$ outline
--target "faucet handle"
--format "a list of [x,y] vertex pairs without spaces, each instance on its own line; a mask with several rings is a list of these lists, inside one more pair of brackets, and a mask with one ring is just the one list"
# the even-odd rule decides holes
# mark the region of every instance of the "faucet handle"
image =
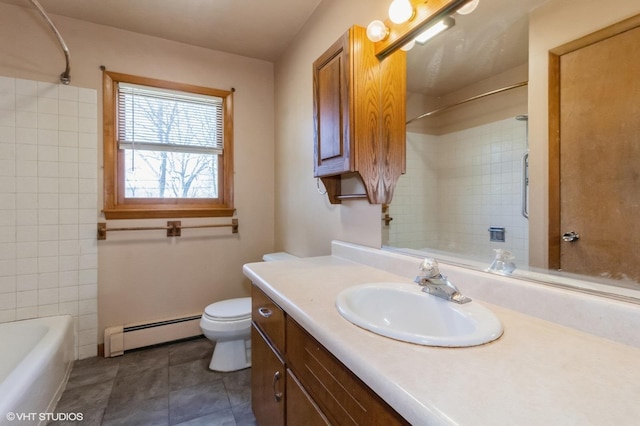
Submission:
[[421,271],[421,276],[428,278],[437,277],[440,273],[438,263],[435,259],[431,258],[425,258],[418,269]]

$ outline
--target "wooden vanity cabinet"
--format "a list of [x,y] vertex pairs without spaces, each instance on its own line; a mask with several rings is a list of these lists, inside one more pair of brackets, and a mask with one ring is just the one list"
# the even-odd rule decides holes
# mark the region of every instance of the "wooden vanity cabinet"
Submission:
[[399,50],[381,61],[375,56],[374,43],[366,38],[366,29],[355,25],[313,63],[314,119],[314,176],[321,178],[326,188],[331,203],[340,203],[342,199],[355,197],[341,192],[342,176],[358,175],[363,182],[369,202],[373,204],[385,204],[390,203],[397,180],[406,170],[405,148],[406,132],[406,53]]
[[373,425],[408,425],[408,423],[384,401],[291,318],[287,317],[286,330],[286,337],[288,342],[296,342],[289,345],[289,349],[287,353],[287,366],[297,374],[302,386],[332,424]]
[[406,421],[357,377],[260,290],[254,285],[252,291],[252,406],[258,425],[347,425],[408,425]]
[[251,396],[253,412],[259,425],[285,425],[285,399],[286,385],[284,356],[285,346],[285,329],[284,312],[263,293],[257,287],[253,286],[252,293],[252,323],[251,336],[252,368],[251,372],[252,392]]

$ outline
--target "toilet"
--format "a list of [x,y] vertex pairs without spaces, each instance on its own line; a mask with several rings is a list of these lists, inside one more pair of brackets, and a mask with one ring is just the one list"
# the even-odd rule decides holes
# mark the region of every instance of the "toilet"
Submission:
[[[214,371],[225,372],[235,371],[251,367],[251,342],[250,338],[251,322],[251,297],[242,297],[215,302],[206,307],[200,321],[200,327],[205,337],[214,342],[215,346],[209,369]],[[264,261],[273,261],[293,259],[298,257],[282,252],[266,254],[262,257]]]

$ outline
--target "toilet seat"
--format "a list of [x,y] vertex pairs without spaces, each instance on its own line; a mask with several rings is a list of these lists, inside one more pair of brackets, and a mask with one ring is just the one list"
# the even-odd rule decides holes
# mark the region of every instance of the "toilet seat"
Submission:
[[205,308],[203,317],[215,321],[236,321],[250,318],[251,314],[251,297],[245,297],[241,298],[238,298],[220,301],[209,305]]

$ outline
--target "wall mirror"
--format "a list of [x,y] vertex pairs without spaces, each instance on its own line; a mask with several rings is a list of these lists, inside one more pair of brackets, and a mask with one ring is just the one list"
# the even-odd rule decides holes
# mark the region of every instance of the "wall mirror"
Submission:
[[568,272],[530,262],[530,213],[547,216],[546,207],[530,205],[530,167],[548,167],[544,164],[529,164],[529,127],[537,125],[528,118],[529,13],[549,0],[480,0],[479,7],[470,15],[453,14],[455,25],[423,45],[417,44],[407,55],[407,173],[399,179],[391,205],[383,206],[383,248],[423,257],[432,256],[459,265],[484,270],[490,266],[498,249],[510,251],[516,266],[513,276],[557,286],[568,287],[640,303],[640,283],[617,270],[607,276],[597,276],[579,270]]

